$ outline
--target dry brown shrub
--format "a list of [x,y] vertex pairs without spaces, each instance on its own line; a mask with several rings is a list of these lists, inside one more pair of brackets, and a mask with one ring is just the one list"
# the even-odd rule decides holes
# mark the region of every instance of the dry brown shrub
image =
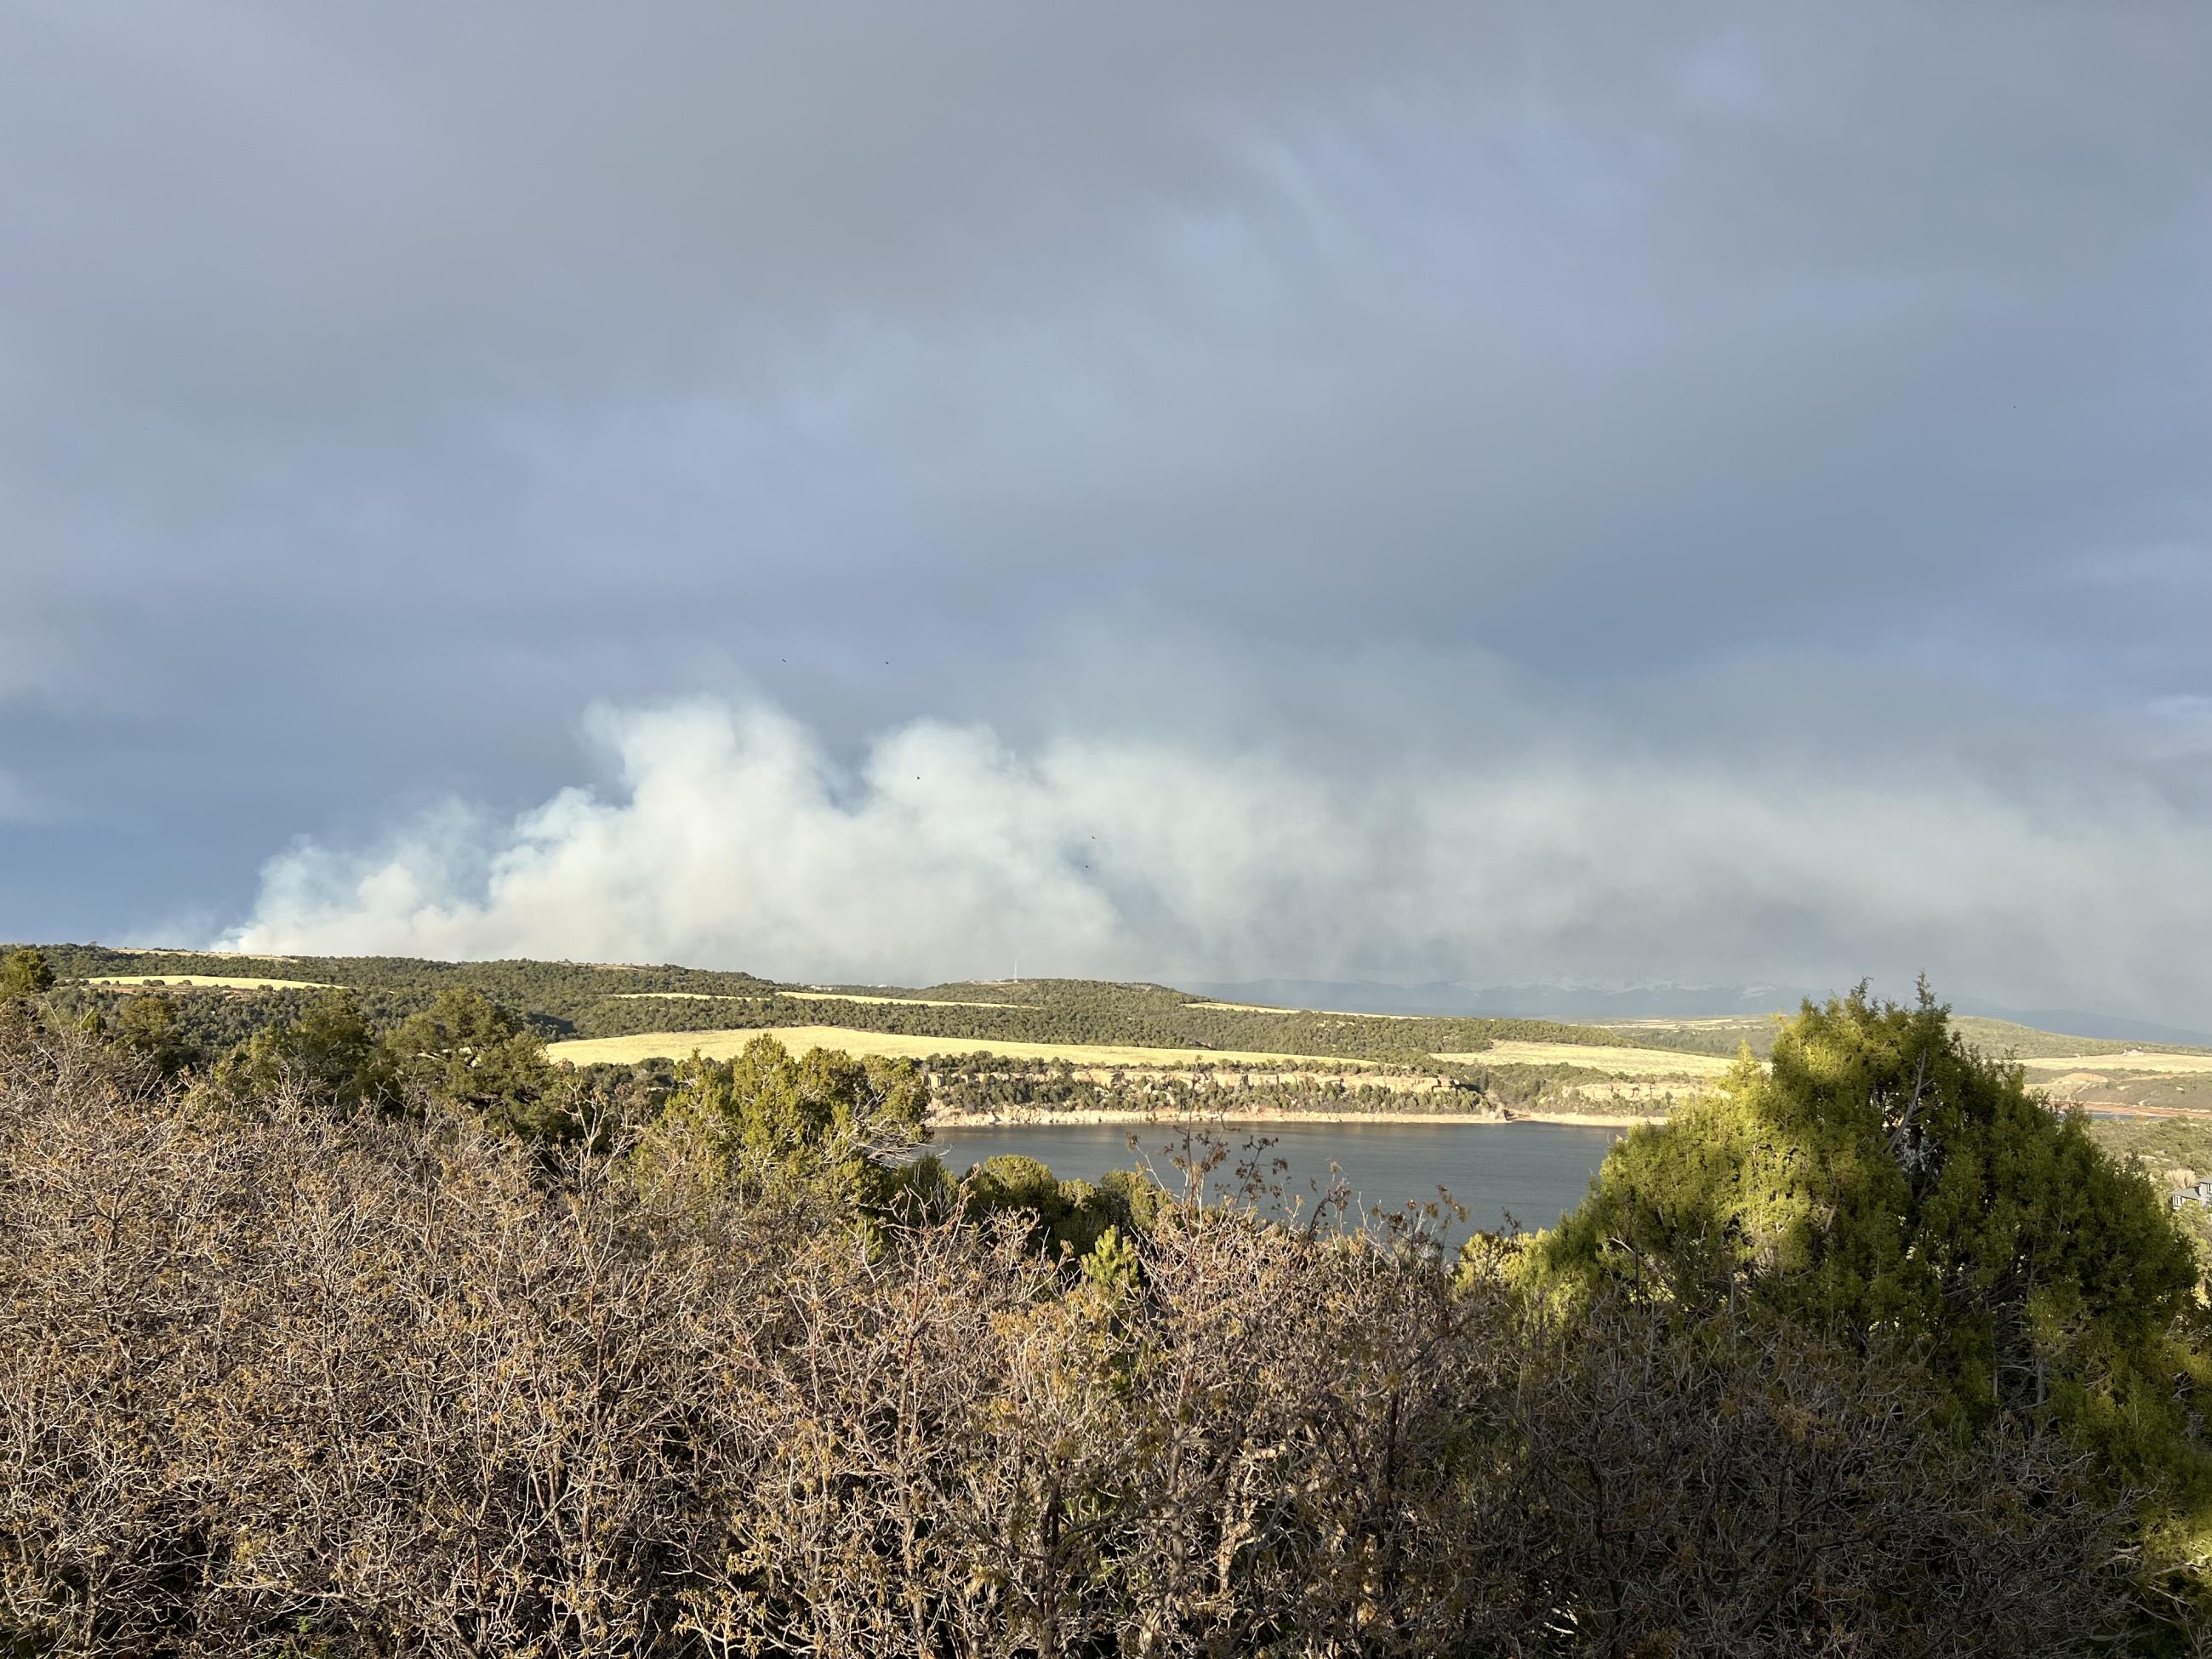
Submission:
[[1290,1231],[1232,1207],[1171,1209],[1131,1273],[1081,1274],[1030,1251],[1023,1226],[923,1212],[872,1222],[806,1184],[715,1182],[664,1139],[645,1181],[608,1144],[545,1162],[463,1118],[339,1119],[281,1096],[237,1105],[155,1084],[96,1045],[28,1025],[0,1048],[0,1645],[58,1654],[544,1655],[1930,1654],[2078,1652],[2127,1613],[2118,1518],[2080,1497],[2063,1455],[2041,1443],[1945,1450],[1910,1379],[1771,1332],[1674,1330],[1652,1310],[1601,1308],[1569,1329],[1537,1320],[1499,1274],[1451,1280],[1419,1246]]

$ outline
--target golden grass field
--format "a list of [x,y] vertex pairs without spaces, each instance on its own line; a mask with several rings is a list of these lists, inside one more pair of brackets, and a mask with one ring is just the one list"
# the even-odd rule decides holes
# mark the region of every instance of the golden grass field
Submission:
[[1725,1075],[1735,1064],[1733,1059],[1723,1056],[1633,1048],[1524,1041],[1500,1041],[1479,1052],[1437,1054],[1434,1058],[1449,1063],[1492,1066],[1522,1065],[1540,1066],[1570,1065],[1627,1077],[1716,1078]]
[[2026,1059],[2021,1062],[2031,1073],[2076,1072],[2178,1076],[2212,1073],[2212,1054],[2192,1054],[2145,1050]]
[[[628,1064],[651,1058],[681,1058],[695,1051],[714,1060],[732,1058],[757,1036],[772,1036],[796,1054],[817,1047],[855,1054],[926,1059],[935,1054],[985,1052],[1011,1059],[1045,1061],[1060,1060],[1086,1066],[1186,1066],[1315,1061],[1322,1057],[1255,1051],[1188,1050],[1120,1045],[1038,1042],[963,1036],[911,1036],[823,1025],[807,1025],[695,1032],[679,1031],[560,1042],[547,1046],[548,1056],[581,1066],[603,1063]],[[1328,1063],[1357,1070],[1375,1063],[1345,1060]]]
[[246,976],[179,974],[132,975],[108,975],[87,979],[85,984],[105,987],[130,987],[155,984],[247,990],[272,989],[341,988],[329,982]]

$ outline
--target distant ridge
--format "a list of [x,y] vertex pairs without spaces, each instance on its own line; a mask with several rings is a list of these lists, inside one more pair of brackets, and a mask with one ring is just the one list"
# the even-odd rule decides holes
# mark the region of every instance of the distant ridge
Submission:
[[[1186,988],[1217,1000],[1364,1013],[1526,1018],[1601,1024],[1631,1019],[1742,1018],[1796,1008],[1802,1000],[1824,1000],[1833,990],[1807,988],[1656,985],[1616,989],[1568,985],[1474,986],[1449,981],[1399,986],[1384,982],[1265,979],[1238,982],[1193,982]],[[2022,1010],[1956,999],[1955,1012],[2003,1020],[2059,1034],[2098,1039],[2212,1047],[2212,1033],[2118,1016],[2075,1010]]]
[[2212,1034],[2125,1018],[2074,1011],[2041,1010],[2009,1011],[1978,1006],[1959,1008],[1960,1012],[1983,1014],[2060,1034],[2103,1039],[2187,1046],[2212,1046]]
[[1487,1016],[1601,1022],[1610,1019],[1746,1017],[1796,1006],[1803,996],[1828,994],[1770,987],[1729,988],[1658,986],[1613,990],[1577,986],[1472,986],[1449,981],[1402,986],[1381,982],[1267,979],[1241,982],[1194,982],[1186,988],[1213,998],[1292,1007],[1328,1008],[1348,1012],[1443,1016]]

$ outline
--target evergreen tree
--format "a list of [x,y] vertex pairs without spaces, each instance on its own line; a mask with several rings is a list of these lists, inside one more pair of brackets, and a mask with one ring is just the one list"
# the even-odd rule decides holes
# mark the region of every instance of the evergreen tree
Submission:
[[173,998],[163,993],[144,992],[127,997],[116,1021],[114,1038],[124,1048],[151,1062],[165,1078],[176,1075],[200,1058],[198,1049],[184,1033],[179,1006]]
[[44,952],[28,945],[9,952],[0,962],[0,1001],[33,998],[44,994],[54,986],[55,975]]
[[501,1127],[532,1138],[558,1138],[574,1127],[557,1091],[559,1073],[545,1056],[542,1041],[532,1029],[476,991],[458,989],[439,992],[431,1007],[408,1017],[392,1034],[389,1045],[403,1083],[434,1099],[476,1110]]
[[1861,989],[1819,1008],[1808,1004],[1777,1038],[1770,1073],[1746,1054],[1717,1093],[1624,1139],[1607,1158],[1586,1201],[1531,1249],[1540,1278],[1559,1288],[1620,1287],[1695,1311],[1747,1304],[1845,1340],[1870,1356],[1924,1365],[1947,1392],[1960,1428],[1984,1428],[2002,1419],[2060,1428],[2097,1453],[2117,1486],[2160,1491],[2178,1507],[2203,1504],[2212,1485],[2198,1422],[2203,1383],[2212,1379],[2193,1253],[2148,1181],[2091,1142],[2078,1113],[2057,1114],[2026,1087],[2022,1068],[1967,1048],[1923,986],[1915,1006],[1875,1001]]
[[795,1058],[775,1038],[764,1036],[752,1039],[733,1060],[720,1063],[695,1054],[678,1067],[675,1085],[641,1162],[649,1167],[682,1146],[703,1155],[719,1179],[751,1182],[789,1177],[823,1180],[850,1202],[874,1202],[887,1195],[891,1187],[878,1154],[914,1145],[926,1137],[927,1084],[910,1060],[871,1057],[865,1060],[817,1048]]
[[311,1099],[341,1109],[390,1108],[399,1103],[398,1075],[389,1048],[381,1042],[354,999],[342,991],[318,996],[295,1020],[261,1030],[225,1066],[224,1077],[234,1088],[264,1092],[288,1087],[298,1087]]

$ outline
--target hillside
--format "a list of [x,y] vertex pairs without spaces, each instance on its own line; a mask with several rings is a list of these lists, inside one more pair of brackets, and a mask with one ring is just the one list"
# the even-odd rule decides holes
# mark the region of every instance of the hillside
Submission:
[[[584,1066],[656,1065],[691,1052],[731,1053],[751,1033],[776,1032],[793,1042],[930,1059],[946,1111],[1148,1109],[1166,1092],[1207,1099],[1223,1087],[1249,1109],[1450,1109],[1455,1103],[1428,1085],[1478,1092],[1495,1109],[1581,1115],[1656,1114],[1709,1086],[1745,1046],[1762,1058],[1771,1046],[1775,1016],[1621,1018],[1595,1025],[1532,1018],[1382,1014],[1216,1000],[1160,984],[1058,979],[950,983],[914,988],[780,982],[747,973],[665,965],[514,961],[453,963],[391,957],[264,957],[84,945],[44,945],[66,1005],[106,1008],[155,988],[175,999],[185,1037],[213,1053],[294,1018],[334,988],[350,994],[373,1024],[391,1027],[452,989],[474,990],[531,1024],[558,1059]],[[2212,1110],[2212,1050],[2162,1048],[2052,1032],[1993,1019],[1960,1016],[1954,1023],[1978,1048],[2021,1060],[2053,1098],[2107,1110]],[[1153,1073],[1133,1095],[1130,1072]]]
[[447,963],[398,957],[259,957],[67,945],[41,946],[61,982],[87,995],[127,995],[157,981],[186,1005],[192,1026],[231,1041],[264,1024],[294,1017],[301,1000],[331,985],[349,990],[374,1019],[404,1018],[448,988],[474,989],[533,1023],[550,1040],[605,1038],[819,1024],[942,1041],[950,1053],[975,1040],[1117,1047],[1418,1063],[1437,1053],[1476,1054],[1499,1040],[1578,1046],[1620,1046],[1620,1037],[1596,1028],[1531,1019],[1450,1018],[1407,1019],[1211,1004],[1167,986],[1079,980],[1040,980],[908,988],[779,983],[746,974],[680,967],[519,961]]

